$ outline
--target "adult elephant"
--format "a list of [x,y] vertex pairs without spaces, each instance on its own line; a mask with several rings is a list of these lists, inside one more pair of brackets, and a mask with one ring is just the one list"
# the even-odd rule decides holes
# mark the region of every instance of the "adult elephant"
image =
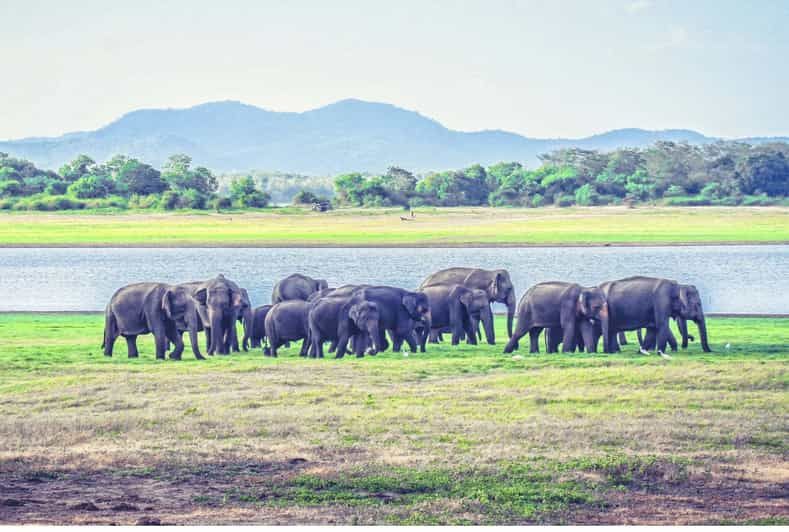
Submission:
[[[679,306],[673,310],[672,316],[675,320],[682,338],[682,348],[687,349],[689,340],[693,341],[694,337],[688,333],[687,321],[691,319],[697,326],[703,352],[712,352],[709,346],[705,316],[700,295],[697,288],[693,285],[679,284]],[[639,341],[644,349],[648,350],[655,347],[656,335],[648,333],[643,340],[639,329]],[[668,343],[676,350],[677,343],[669,329]]]
[[272,306],[267,313],[264,320],[265,333],[269,343],[269,347],[264,349],[264,353],[268,356],[277,357],[277,349],[286,343],[292,341],[303,340],[299,356],[307,356],[309,344],[307,339],[309,335],[309,326],[308,319],[310,304],[302,300],[292,300],[290,301],[283,301]]
[[[312,303],[309,313],[309,336],[311,343],[310,354],[314,357],[323,357],[323,343],[329,340],[333,344],[337,343],[341,335],[349,337],[354,336],[358,337],[362,336],[369,337],[372,341],[367,353],[374,354],[382,347],[376,343],[380,340],[379,329],[380,315],[376,304],[365,300],[350,303],[352,295],[341,295],[324,297]],[[359,357],[364,356],[365,344],[360,341],[355,344],[355,354]],[[335,358],[341,358],[345,354],[338,351]],[[346,320],[341,324],[341,319]]]
[[477,345],[477,325],[481,320],[489,344],[493,344],[493,318],[487,293],[479,289],[469,289],[462,285],[436,285],[425,287],[418,290],[427,296],[430,308],[432,330],[425,330],[419,335],[421,345],[423,350],[429,334],[434,341],[436,334],[447,330],[452,332],[452,345],[457,345],[465,335],[469,344]]
[[174,350],[170,354],[170,359],[180,359],[184,346],[179,330],[189,330],[194,355],[198,359],[203,359],[198,346],[197,333],[200,322],[197,313],[198,303],[187,288],[161,283],[136,283],[124,287],[115,292],[105,310],[105,321],[103,347],[105,356],[112,356],[114,344],[118,336],[124,336],[127,342],[128,356],[132,358],[138,357],[136,339],[138,335],[151,333],[154,337],[156,359],[164,359],[169,341],[175,345]]
[[[409,291],[401,288],[386,286],[371,286],[357,289],[353,291],[349,301],[343,308],[339,320],[341,326],[348,321],[350,308],[359,302],[368,301],[376,304],[380,317],[378,331],[378,338],[372,338],[373,343],[383,352],[388,345],[384,336],[384,331],[389,331],[392,336],[394,350],[399,350],[403,341],[407,342],[412,351],[417,351],[416,337],[414,331],[416,325],[421,322],[428,331],[431,327],[431,315],[429,302],[425,293]],[[348,340],[352,335],[350,330],[340,330],[337,349],[337,355],[342,356],[346,351]]]
[[[502,303],[507,306],[507,326],[508,338],[513,335],[513,320],[516,309],[516,300],[514,288],[508,271],[503,269],[493,270],[487,270],[475,268],[454,267],[439,271],[429,276],[421,283],[420,288],[435,285],[452,285],[459,284],[471,289],[480,289],[487,293],[489,301]],[[494,333],[491,329],[491,336],[487,338],[489,343],[495,342]]]
[[250,347],[255,348],[261,347],[266,340],[265,327],[264,323],[266,315],[273,305],[263,305],[255,308],[251,312],[252,316],[249,322],[245,319],[244,326],[244,336],[242,342],[242,346],[245,351]]
[[616,337],[618,332],[646,328],[654,334],[658,353],[664,356],[670,333],[669,318],[680,309],[680,292],[678,282],[666,279],[641,276],[634,276],[618,280],[606,282],[600,285],[609,305],[609,342],[606,342],[606,351],[612,353],[619,350]]
[[324,279],[314,279],[303,274],[295,273],[281,280],[275,284],[272,293],[272,304],[290,300],[307,300],[311,294],[328,288],[328,282]]
[[200,305],[198,309],[206,333],[209,356],[215,353],[224,354],[229,354],[235,336],[235,327],[239,312],[244,306],[244,294],[239,286],[234,282],[219,274],[216,278],[205,281],[200,281],[185,283],[179,285],[187,288]]
[[518,342],[525,334],[530,333],[530,353],[539,352],[539,334],[543,328],[562,328],[562,352],[574,352],[579,330],[582,334],[586,350],[593,353],[597,348],[590,328],[580,328],[581,322],[599,322],[607,345],[609,325],[609,310],[603,291],[597,287],[583,287],[576,283],[556,282],[540,283],[530,288],[522,297],[518,306],[518,316],[516,329],[506,346],[504,352],[509,354],[518,348]]

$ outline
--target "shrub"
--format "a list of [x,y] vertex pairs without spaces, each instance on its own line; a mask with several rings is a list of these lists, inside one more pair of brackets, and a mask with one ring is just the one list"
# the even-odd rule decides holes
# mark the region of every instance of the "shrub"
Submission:
[[58,181],[52,180],[47,185],[44,190],[45,193],[49,195],[61,195],[66,193],[68,186],[66,182],[62,181]]
[[538,193],[533,196],[531,200],[531,206],[537,208],[545,205],[545,201],[544,196]]
[[575,204],[575,196],[570,194],[563,194],[555,197],[555,205],[562,207],[567,207],[571,206]]
[[683,196],[687,193],[681,186],[677,185],[670,185],[663,194],[665,198],[672,197],[678,197]]
[[167,210],[172,210],[178,207],[180,199],[178,192],[171,190],[166,190],[162,195],[160,202],[160,206]]
[[78,179],[68,187],[68,193],[82,199],[93,198],[102,198],[108,196],[114,189],[114,183],[108,176],[96,175],[88,175]]
[[9,179],[7,180],[0,181],[0,196],[17,196],[23,194],[23,189],[22,184],[18,181]]
[[133,194],[128,201],[129,208],[140,209],[152,209],[158,207],[161,197],[155,194],[145,195]]
[[208,198],[197,190],[193,189],[184,190],[180,197],[177,206],[181,208],[204,209],[206,208],[208,202]]
[[321,199],[313,193],[309,191],[302,189],[294,196],[292,201],[294,204],[309,205],[316,202],[320,201]]
[[748,195],[744,196],[741,204],[744,206],[768,206],[777,203],[776,201],[770,198],[765,194],[759,195]]
[[227,197],[217,197],[213,202],[213,206],[215,210],[219,211],[221,209],[228,209],[232,207],[232,200]]
[[0,200],[0,210],[9,210],[13,208],[15,203],[15,201],[11,199],[4,199]]
[[593,188],[591,184],[587,183],[575,191],[575,202],[579,205],[585,206],[598,205],[599,203],[599,195],[595,189]]
[[680,197],[675,197],[666,199],[665,205],[672,206],[707,206],[712,204],[712,199],[701,196],[682,196]]

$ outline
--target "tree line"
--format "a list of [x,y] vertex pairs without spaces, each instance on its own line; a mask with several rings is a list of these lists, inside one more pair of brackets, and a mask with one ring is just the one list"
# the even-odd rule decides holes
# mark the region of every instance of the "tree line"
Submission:
[[335,179],[335,201],[340,204],[360,206],[428,205],[441,206],[517,206],[524,207],[627,204],[659,201],[668,205],[759,205],[784,204],[789,193],[789,143],[776,143],[754,146],[740,142],[720,142],[703,145],[660,141],[647,148],[623,148],[608,152],[575,148],[560,149],[540,156],[541,166],[531,170],[516,162],[503,162],[486,167],[477,164],[463,169],[429,173],[421,179],[401,168],[393,167],[382,175],[365,176],[359,173],[342,174]]
[[200,209],[215,208],[262,208],[269,204],[270,196],[262,190],[251,176],[239,177],[231,180],[224,195],[218,195],[219,181],[212,171],[202,166],[193,166],[191,157],[182,153],[171,156],[160,170],[126,155],[117,155],[101,165],[86,155],[80,155],[60,168],[58,172],[39,169],[31,162],[0,153],[0,208],[22,210],[55,210],[111,207],[120,208]]
[[278,203],[309,204],[332,196],[336,205],[369,207],[398,206],[518,206],[523,207],[626,204],[658,201],[668,205],[761,205],[786,204],[789,193],[789,143],[773,143],[754,146],[740,142],[720,142],[702,145],[660,141],[647,148],[623,148],[608,152],[575,148],[560,149],[540,156],[541,166],[531,170],[517,162],[501,162],[487,167],[477,164],[464,169],[432,172],[421,177],[403,168],[391,167],[381,175],[349,173],[330,178],[259,172],[242,175],[218,176],[205,167],[194,165],[187,154],[172,155],[160,169],[126,155],[117,155],[104,163],[99,163],[82,154],[56,171],[39,169],[32,163],[0,152],[0,209],[31,210],[51,210],[91,208],[192,209],[266,208],[272,201],[272,194]]

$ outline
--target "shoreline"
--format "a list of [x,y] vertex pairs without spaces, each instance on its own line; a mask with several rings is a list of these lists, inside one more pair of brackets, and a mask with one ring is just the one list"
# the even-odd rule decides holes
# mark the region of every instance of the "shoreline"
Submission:
[[446,249],[459,248],[557,248],[564,247],[587,248],[618,247],[689,247],[789,245],[788,240],[751,241],[745,241],[649,242],[617,242],[599,243],[593,242],[541,243],[519,242],[466,242],[462,243],[446,242],[380,243],[288,242],[237,242],[193,243],[189,242],[169,243],[164,242],[144,243],[48,243],[42,244],[30,243],[10,244],[0,243],[0,249],[82,249],[135,248],[144,249],[215,248],[219,249],[248,248],[302,248],[306,249],[335,248],[363,249],[368,248],[442,248]]

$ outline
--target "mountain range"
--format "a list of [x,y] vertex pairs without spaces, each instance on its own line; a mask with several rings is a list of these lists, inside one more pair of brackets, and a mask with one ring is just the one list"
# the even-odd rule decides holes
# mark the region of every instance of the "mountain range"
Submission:
[[[38,137],[0,142],[0,151],[31,160],[40,167],[56,169],[79,154],[87,154],[99,162],[118,154],[127,154],[159,167],[172,153],[190,154],[195,162],[219,172],[247,171],[252,169],[323,175],[352,171],[382,171],[393,164],[417,172],[464,167],[476,163],[486,165],[501,161],[520,161],[530,165],[537,164],[537,155],[559,148],[572,146],[589,149],[611,150],[620,147],[643,147],[660,140],[685,141],[697,144],[719,140],[691,130],[676,129],[655,131],[634,128],[614,130],[580,139],[538,139],[500,130],[465,132],[452,130],[423,115],[388,104],[349,99],[305,112],[276,112],[234,101],[211,102],[184,109],[150,109],[133,111],[94,131],[70,133],[57,137]],[[789,141],[789,137],[738,139],[746,142]]]

